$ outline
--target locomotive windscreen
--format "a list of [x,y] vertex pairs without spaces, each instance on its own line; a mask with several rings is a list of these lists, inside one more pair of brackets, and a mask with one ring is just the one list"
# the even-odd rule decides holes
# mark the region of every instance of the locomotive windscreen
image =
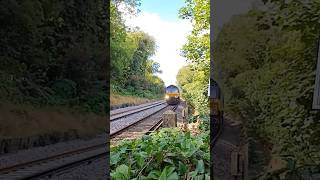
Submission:
[[166,93],[179,93],[179,89],[177,87],[173,86],[168,86],[166,89]]

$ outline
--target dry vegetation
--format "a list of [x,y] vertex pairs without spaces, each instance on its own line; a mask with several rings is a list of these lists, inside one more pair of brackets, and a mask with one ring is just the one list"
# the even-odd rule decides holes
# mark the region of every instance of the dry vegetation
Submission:
[[[16,105],[8,103],[0,103],[0,136],[5,137],[22,137],[53,133],[58,132],[62,133],[71,130],[76,130],[80,136],[92,135],[97,134],[103,133],[107,118],[101,115],[97,115],[93,113],[80,113],[75,110],[72,110],[64,107],[37,108],[27,105]],[[148,99],[130,96],[124,96],[112,94],[110,97],[111,106],[118,105],[127,104],[136,105],[148,102],[153,101]]]
[[126,96],[115,94],[112,93],[110,96],[110,105],[113,106],[117,106],[125,104],[137,105],[153,101],[156,101],[154,100],[156,99],[152,100],[145,98],[138,97],[132,96]]
[[28,106],[21,106],[9,104],[0,104],[0,135],[4,137],[17,137],[30,136],[42,134],[47,134],[55,132],[65,132],[69,130],[76,130],[80,136],[87,135],[91,135],[103,133],[106,122],[106,116],[99,116],[92,113],[81,114],[79,113],[73,112],[65,108],[52,108],[48,109],[44,108],[39,109]]

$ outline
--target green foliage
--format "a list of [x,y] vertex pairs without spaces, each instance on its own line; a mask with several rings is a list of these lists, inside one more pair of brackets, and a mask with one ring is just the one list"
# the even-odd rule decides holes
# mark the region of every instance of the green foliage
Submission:
[[82,0],[78,1],[26,0],[27,1],[8,0],[0,1],[0,17],[3,27],[0,31],[0,49],[1,53],[0,70],[1,80],[0,91],[2,100],[23,104],[31,104],[35,106],[66,106],[98,113],[104,113],[108,105],[108,89],[106,79],[107,62],[105,58],[108,52],[108,42],[106,37],[110,33],[111,79],[116,89],[125,89],[129,86],[133,86],[134,94],[150,97],[163,92],[163,82],[152,73],[159,72],[159,64],[147,60],[155,51],[155,43],[151,36],[139,31],[128,33],[115,4],[122,2],[128,5],[128,11],[136,8],[138,0],[114,1],[110,5],[110,32],[108,26],[106,3],[97,0],[91,1]]
[[195,108],[201,115],[207,114],[207,109],[208,109],[206,93],[207,89],[207,78],[208,76],[202,71],[198,71],[192,70],[190,65],[189,65],[180,69],[180,70],[177,75],[177,82],[182,91],[181,93],[183,98],[187,101],[188,101],[190,106]]
[[[316,59],[316,40],[319,34],[319,15],[320,10],[319,1],[294,1],[264,0],[272,5],[265,12],[257,11],[252,11],[245,15],[233,17],[229,23],[225,24],[215,39],[214,56],[215,61],[214,72],[215,79],[219,81],[225,96],[226,112],[230,114],[235,118],[242,120],[249,136],[259,136],[274,143],[275,153],[285,156],[292,156],[294,160],[303,170],[306,164],[316,165],[320,163],[319,154],[319,144],[320,130],[318,125],[320,117],[319,112],[312,111],[311,107],[314,82]],[[197,0],[186,0],[186,6],[180,10],[180,18],[189,19],[193,22],[193,30],[182,50],[182,54],[189,60],[190,65],[181,69],[177,77],[178,84],[182,90],[183,97],[200,112],[205,102],[202,95],[205,91],[206,79],[203,77],[208,77],[209,67],[209,1]],[[293,178],[293,174],[297,173],[301,175],[302,171],[296,171],[291,169],[287,176],[288,179]]]
[[274,179],[278,180],[282,179],[287,180],[315,180],[319,178],[320,176],[320,166],[318,165],[308,165],[296,166],[296,162],[292,159],[291,158],[287,158],[287,167],[280,169],[275,172],[267,173],[263,178],[268,180],[270,179]]
[[111,179],[181,179],[185,179],[186,176],[192,179],[210,179],[209,174],[209,163],[210,159],[209,152],[209,133],[204,133],[197,136],[198,137],[193,136],[189,133],[184,133],[177,129],[162,129],[158,132],[147,136],[144,136],[140,139],[124,142],[119,145],[112,147],[110,159],[111,171]]
[[113,3],[111,3],[111,60],[111,82],[113,91],[126,95],[133,95],[143,97],[153,98],[157,96],[162,96],[164,88],[164,82],[157,76],[153,74],[157,73],[161,73],[160,64],[148,59],[156,52],[156,47],[154,38],[139,30],[128,31],[122,19],[122,14],[118,11],[116,2]]
[[202,120],[200,126],[199,124],[199,129],[203,131],[207,131],[210,130],[210,117],[207,115],[203,115],[205,116],[201,116],[200,119]]
[[296,30],[301,31],[305,41],[311,40],[311,43],[314,38],[318,38],[320,25],[319,21],[320,17],[320,2],[316,0],[298,0],[292,1],[270,0],[263,0],[263,2],[267,4],[272,4],[270,5],[268,11],[264,13],[268,16],[270,15],[273,18],[262,18],[261,21],[263,25],[268,26],[272,24],[276,25],[287,31]]
[[285,30],[278,25],[271,25],[267,28],[262,28],[260,19],[261,15],[265,15],[264,19],[272,19],[274,16],[257,11],[252,11],[247,14],[234,17],[231,21],[224,26],[218,36],[214,46],[215,52],[214,57],[216,65],[215,67],[215,76],[219,77],[219,70],[221,74],[221,84],[225,95],[226,111],[235,117],[242,120],[249,136],[255,136],[257,135],[274,143],[274,153],[284,156],[292,156],[299,166],[309,164],[314,165],[320,163],[319,154],[319,142],[320,130],[317,125],[320,116],[319,112],[315,112],[311,109],[315,75],[316,53],[315,38],[311,44],[309,39],[307,40],[303,37],[312,37],[303,32],[290,29],[290,31]]
[[182,47],[182,55],[187,58],[190,64],[180,69],[177,76],[177,82],[178,86],[182,89],[182,96],[188,101],[190,105],[194,107],[196,111],[203,115],[208,114],[208,110],[207,93],[209,76],[210,64],[210,47],[209,49],[210,41],[210,36],[209,32],[210,22],[210,5],[209,1],[203,0],[186,0],[186,6],[180,9],[180,17],[184,19],[190,19],[193,23],[193,29],[192,34],[188,36],[188,40],[186,44]]
[[[105,58],[107,50],[106,42],[107,30],[107,20],[105,19],[106,9],[102,2],[97,0],[91,1],[86,1],[82,0],[78,1],[56,1],[28,0],[24,1],[10,0],[5,0],[0,2],[0,16],[2,27],[0,31],[1,36],[0,40],[1,58],[0,64],[1,82],[0,91],[2,100],[8,100],[16,103],[25,104],[31,104],[37,106],[44,106],[61,105],[74,107],[79,106],[89,111],[104,113],[103,109],[109,105],[106,100],[107,93],[102,94],[106,89],[106,63]],[[95,95],[100,98],[95,101],[99,106],[99,108],[91,106],[93,100],[87,94]]]

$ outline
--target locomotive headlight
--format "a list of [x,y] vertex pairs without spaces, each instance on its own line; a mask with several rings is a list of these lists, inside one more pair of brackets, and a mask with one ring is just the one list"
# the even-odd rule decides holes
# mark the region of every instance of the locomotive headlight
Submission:
[[165,95],[165,99],[169,99],[169,96],[167,95]]

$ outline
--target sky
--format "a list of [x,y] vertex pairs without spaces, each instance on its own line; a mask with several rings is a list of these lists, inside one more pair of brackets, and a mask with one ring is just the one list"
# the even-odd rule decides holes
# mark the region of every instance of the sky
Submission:
[[191,34],[192,26],[190,21],[180,19],[178,16],[179,9],[184,6],[184,0],[141,0],[140,13],[137,14],[137,16],[125,16],[125,22],[127,26],[133,27],[137,26],[143,31],[154,37],[156,41],[157,50],[154,56],[149,58],[159,63],[160,63],[160,69],[162,70],[162,74],[157,74],[165,83],[166,86],[171,85],[171,84],[176,85],[176,76],[180,68],[187,64],[185,58],[180,55],[180,50],[187,41],[187,36]]
[[[181,67],[187,64],[185,58],[180,55],[180,50],[187,41],[187,36],[192,32],[192,23],[188,20],[183,20],[178,17],[179,9],[184,6],[184,0],[140,0],[141,4],[139,8],[141,12],[136,15],[138,16],[125,16],[124,18],[127,26],[135,27],[137,26],[143,31],[154,37],[156,41],[157,49],[156,53],[151,59],[159,63],[160,63],[162,74],[157,74],[165,83],[166,86],[173,84],[176,85],[176,75]],[[251,7],[252,2],[257,0],[215,0],[214,9],[214,23],[217,29],[221,28],[223,24],[230,20],[233,15],[240,14],[247,12]]]

